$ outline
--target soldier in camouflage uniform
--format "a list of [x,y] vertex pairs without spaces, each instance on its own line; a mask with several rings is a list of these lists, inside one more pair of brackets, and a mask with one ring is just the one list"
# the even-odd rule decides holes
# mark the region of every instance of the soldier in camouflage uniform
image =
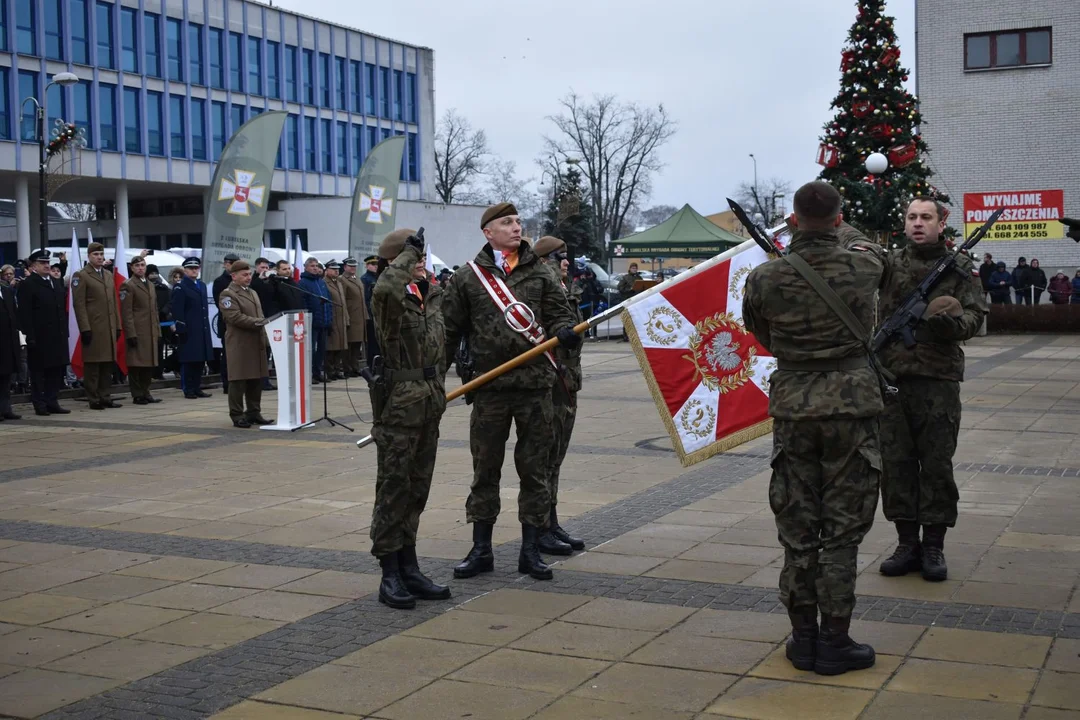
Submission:
[[399,229],[388,234],[379,247],[379,275],[372,292],[373,321],[382,355],[382,372],[371,390],[375,419],[373,434],[377,447],[377,485],[371,525],[372,554],[379,558],[382,571],[379,600],[393,608],[413,608],[417,599],[447,599],[451,589],[435,584],[419,570],[415,545],[420,516],[426,504],[435,465],[440,420],[445,410],[444,367],[444,328],[441,309],[443,293],[439,287],[428,284],[424,269],[425,245],[412,229]]
[[[539,540],[540,551],[552,554],[569,555],[576,550],[584,550],[585,544],[583,540],[570,536],[561,526],[558,520],[557,507],[560,469],[568,449],[576,418],[577,396],[582,384],[581,347],[570,349],[561,347],[556,350],[556,358],[559,363],[559,377],[552,390],[556,440],[553,452],[548,480],[548,484],[551,501],[550,522],[548,530]],[[569,261],[565,242],[553,236],[543,236],[537,242],[534,249],[544,266],[553,270],[565,296],[565,301],[577,324],[581,322],[580,306],[581,288],[568,285],[568,276]]]
[[[881,496],[885,517],[896,524],[899,540],[896,552],[879,567],[883,575],[896,576],[919,570],[927,581],[943,581],[948,576],[943,550],[945,531],[956,524],[958,491],[953,474],[953,456],[956,449],[961,413],[958,384],[963,380],[964,354],[959,343],[976,335],[988,307],[971,258],[959,256],[954,271],[944,276],[931,293],[928,308],[915,330],[916,345],[909,349],[894,337],[878,354],[879,362],[897,377],[898,396],[886,408],[881,425],[885,464]],[[943,207],[932,199],[918,198],[910,203],[905,218],[905,231],[910,243],[902,250],[890,254],[891,279],[880,297],[880,317],[887,320],[948,250],[941,235],[946,225]]]
[[[473,523],[473,549],[455,569],[455,577],[468,577],[493,570],[492,530],[500,511],[499,486],[506,445],[512,422],[518,428],[514,462],[520,479],[518,503],[523,536],[518,569],[537,579],[551,579],[552,573],[539,554],[537,543],[549,523],[551,504],[547,481],[552,449],[555,441],[551,395],[557,374],[553,358],[543,355],[501,376],[476,391],[470,423],[470,443],[475,474],[466,507],[468,522]],[[542,266],[528,242],[522,240],[520,220],[516,208],[508,202],[487,208],[480,222],[487,241],[472,263],[461,268],[449,284],[443,308],[446,327],[446,357],[453,357],[463,335],[467,335],[476,373],[481,375],[534,347],[524,334],[511,329],[487,287],[503,283],[515,299],[529,307],[536,325],[546,337],[557,337],[565,347],[580,346],[581,338],[573,332],[573,317],[567,307],[564,294],[552,272]]]
[[[754,268],[748,276],[743,307],[744,325],[776,357],[777,369],[770,378],[770,414],[774,419],[774,441],[769,499],[786,557],[780,579],[780,599],[787,608],[794,632],[787,645],[787,656],[796,668],[830,675],[874,665],[874,649],[854,642],[848,634],[855,598],[857,548],[874,521],[881,464],[877,424],[883,405],[879,380],[865,349],[875,312],[873,297],[883,282],[886,267],[879,248],[846,227],[844,242],[839,237],[841,199],[836,190],[824,182],[813,182],[801,187],[794,197],[797,228],[789,248],[818,273],[863,326],[864,337],[857,337],[787,259],[772,260]],[[820,634],[817,617],[821,613]]]

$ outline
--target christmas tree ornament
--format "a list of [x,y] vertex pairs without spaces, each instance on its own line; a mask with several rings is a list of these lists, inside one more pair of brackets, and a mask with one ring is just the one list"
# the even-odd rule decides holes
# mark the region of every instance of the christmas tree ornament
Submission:
[[884,154],[876,152],[866,157],[865,166],[868,172],[875,175],[885,172],[888,168],[888,160]]
[[816,162],[820,165],[830,168],[835,167],[839,164],[839,155],[836,147],[828,144],[820,144]]
[[915,141],[904,144],[891,147],[888,153],[888,161],[891,166],[895,168],[900,168],[905,167],[915,160],[917,156],[917,147]]

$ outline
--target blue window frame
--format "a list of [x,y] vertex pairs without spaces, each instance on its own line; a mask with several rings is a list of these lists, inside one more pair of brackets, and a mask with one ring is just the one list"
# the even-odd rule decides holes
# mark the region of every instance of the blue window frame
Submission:
[[390,83],[390,68],[379,67],[380,83],[379,91],[380,95],[380,116],[388,119],[391,117],[390,113],[391,103],[390,92],[391,88]]
[[321,140],[322,172],[327,173],[333,172],[333,168],[332,163],[333,159],[332,148],[332,121],[328,119],[320,119],[321,131]]
[[64,0],[44,0],[45,48],[45,56],[50,59],[59,60],[64,60],[63,43],[63,25],[62,21],[63,15],[62,8]]
[[233,104],[230,111],[230,137],[236,133],[243,124],[245,120],[245,105]]
[[286,44],[284,54],[284,68],[286,99],[291,102],[299,102],[299,97],[297,83],[297,47]]
[[392,136],[392,130],[389,128],[382,128],[380,133],[381,135],[381,140],[385,140]]
[[418,122],[418,113],[417,104],[418,98],[417,75],[414,73],[406,73],[406,93],[405,97],[406,107],[406,121],[414,124]]
[[206,101],[201,98],[190,98],[190,113],[192,144],[191,157],[196,160],[207,160],[206,122],[205,112]]
[[350,61],[351,99],[351,111],[358,114],[363,112],[362,76],[363,76],[362,64],[358,61]]
[[243,39],[241,34],[233,32],[229,32],[229,74],[230,80],[229,89],[238,92],[243,92]]
[[404,120],[404,110],[403,106],[404,92],[404,73],[399,70],[393,70],[393,119],[400,121]]
[[247,59],[248,79],[248,93],[258,95],[262,95],[262,75],[261,38],[248,36],[248,55]]
[[408,170],[407,177],[410,182],[419,182],[419,176],[418,138],[417,133],[409,132],[407,135],[407,166]]
[[376,86],[376,67],[371,64],[365,64],[365,68],[366,74],[364,87],[365,107],[365,115],[374,116],[376,112],[375,92]]
[[366,126],[367,136],[367,152],[365,155],[370,153],[378,143],[378,129],[374,126]]
[[302,78],[304,86],[303,91],[304,102],[308,105],[315,105],[315,82],[314,51],[305,48],[302,52]]
[[88,148],[94,148],[94,141],[91,123],[92,113],[92,84],[84,79],[72,87],[72,94],[74,105],[72,121],[83,132]]
[[19,136],[23,141],[37,141],[36,115],[34,104],[22,102],[29,97],[39,98],[38,79],[38,72],[19,70],[18,75],[18,99],[20,103],[21,113]]
[[111,84],[99,83],[98,88],[98,108],[100,144],[100,149],[114,151],[119,150],[117,134],[116,105],[116,86]]
[[225,103],[214,101],[211,104],[212,144],[212,156],[210,159],[216,161],[220,156],[224,148],[227,137]]
[[16,49],[20,54],[37,55],[36,32],[36,3],[32,0],[15,0],[16,40]]
[[87,0],[70,0],[69,10],[70,14],[71,38],[72,62],[86,65],[90,64],[89,39],[87,9]]
[[225,89],[223,34],[223,29],[211,27],[208,30],[209,70],[209,83],[213,88]]
[[199,85],[204,85],[205,81],[203,65],[203,25],[189,22],[188,27],[188,47],[187,47],[189,66],[189,82]]
[[324,53],[320,53],[319,58],[319,69],[320,97],[321,105],[325,107],[332,107],[331,102],[331,69],[330,56]]
[[144,72],[149,76],[161,77],[160,44],[160,15],[147,12],[144,16],[144,61],[145,65]]
[[[8,140],[12,139],[11,128],[11,104],[9,94],[9,80],[10,76],[8,68],[0,68],[0,139]],[[0,7],[0,12],[5,8]],[[0,21],[0,26],[2,26],[2,21]]]
[[337,103],[336,107],[343,110],[347,109],[346,61],[345,58],[335,56],[335,77],[336,87],[335,85]]
[[[124,146],[126,151],[130,153],[141,153],[142,149],[140,121],[141,114],[140,109],[140,92],[138,88],[123,87],[124,115]],[[157,119],[160,133],[160,105],[159,103]],[[153,118],[148,118],[148,126],[153,129]],[[158,100],[160,100],[160,93],[156,93]]]
[[138,45],[137,41],[138,31],[138,10],[133,8],[122,7],[120,19],[121,31],[121,69],[127,72],[138,73]]
[[364,142],[364,128],[360,125],[352,125],[352,163],[353,175],[358,174],[362,165],[364,158],[363,146]]
[[299,170],[300,166],[300,145],[298,116],[291,114],[287,116],[286,125],[286,136],[288,141],[287,154],[288,163],[287,165],[289,170]]
[[7,4],[6,0],[0,0],[0,51],[7,51]]
[[337,124],[337,135],[335,139],[337,151],[337,163],[336,172],[340,175],[349,175],[348,158],[348,123],[338,121]]
[[309,171],[317,171],[316,134],[316,118],[304,116],[304,141],[305,169]]
[[178,95],[169,95],[170,123],[170,153],[173,158],[186,158],[186,142],[185,125],[184,96]]
[[46,104],[47,106],[47,113],[45,133],[48,139],[51,139],[53,129],[57,120],[66,120],[68,116],[66,104],[66,94],[61,86],[57,85],[53,85],[48,88]]
[[168,65],[168,80],[183,82],[183,57],[182,48],[183,44],[182,21],[175,18],[166,18],[166,45]]
[[114,4],[99,1],[96,5],[97,49],[97,65],[102,68],[115,69],[115,63],[113,55],[113,47],[114,41],[112,24]]
[[148,143],[147,153],[151,155],[165,155],[165,138],[164,131],[163,98],[162,92],[147,91],[146,96],[147,106],[146,110]]
[[274,98],[281,98],[280,83],[280,59],[279,54],[280,48],[280,44],[276,42],[267,41],[266,46],[266,52],[267,64],[266,71],[266,96]]

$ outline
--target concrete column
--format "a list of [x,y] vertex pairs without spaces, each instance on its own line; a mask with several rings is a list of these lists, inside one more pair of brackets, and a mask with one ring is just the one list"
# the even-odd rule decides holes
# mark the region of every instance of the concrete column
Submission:
[[115,198],[116,210],[116,226],[118,230],[122,230],[128,247],[131,247],[129,220],[128,195],[128,190],[126,182],[122,182],[117,185]]
[[18,259],[26,259],[31,251],[31,234],[30,213],[31,207],[28,178],[24,175],[18,175],[15,181],[15,187],[17,243]]

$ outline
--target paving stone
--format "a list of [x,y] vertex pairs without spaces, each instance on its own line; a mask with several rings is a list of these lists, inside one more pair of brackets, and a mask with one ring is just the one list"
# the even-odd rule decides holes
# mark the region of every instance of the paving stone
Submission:
[[1042,610],[1064,610],[1068,602],[1072,590],[1067,587],[1039,585],[1021,585],[1002,583],[990,583],[967,581],[958,589],[953,597],[958,602],[978,604],[993,604]]
[[212,716],[212,720],[360,720],[359,716],[334,713],[328,713],[323,711],[252,701],[244,701]]
[[99,603],[95,601],[72,597],[57,596],[40,593],[29,593],[11,599],[0,601],[0,621],[25,625],[38,625],[88,609]]
[[460,610],[545,619],[554,619],[566,614],[589,601],[587,597],[560,595],[512,589],[502,589],[476,598],[460,606]]
[[11,545],[0,549],[0,561],[27,564],[43,563],[88,552],[88,548],[60,544],[28,542]]
[[28,566],[8,571],[3,574],[3,588],[7,591],[23,593],[39,592],[85,579],[94,577],[95,573],[82,571],[69,568],[55,568],[40,566]]
[[785,639],[792,632],[787,616],[722,610],[704,609],[699,611],[676,628],[676,633],[712,637],[775,643]]
[[739,583],[756,572],[752,566],[718,562],[706,562],[677,559],[669,560],[645,573],[646,577],[657,577],[696,581],[710,583]]
[[1060,638],[1055,640],[1045,667],[1049,669],[1067,672],[1080,673],[1080,640]]
[[925,627],[882,622],[871,622],[860,620],[853,620],[850,627],[850,634],[857,642],[869,644],[880,654],[905,656],[927,630]]
[[332,661],[337,664],[366,668],[378,668],[387,672],[408,673],[435,678],[454,671],[492,651],[492,647],[461,642],[450,642],[403,635],[396,635]]
[[199,584],[205,584],[263,589],[269,589],[315,574],[316,570],[300,568],[278,567],[267,565],[242,564],[200,577]]
[[769,654],[766,659],[747,673],[755,677],[835,686],[871,690],[879,690],[898,668],[903,658],[877,653],[874,667],[867,669],[835,676],[825,676],[797,670],[786,657],[784,648],[780,647]]
[[[913,718],[923,718],[930,720],[1019,720],[1023,709],[1023,705],[959,699],[938,696],[887,691],[879,694],[863,714],[860,720],[909,720]],[[1033,717],[1030,712],[1027,717],[1029,720]]]
[[573,696],[603,701],[618,702],[676,711],[691,712],[704,710],[713,700],[732,685],[738,679],[733,676],[687,670],[619,663],[573,692]]
[[283,592],[270,590],[261,592],[218,606],[212,610],[216,613],[289,622],[293,622],[343,603],[341,598]]
[[0,663],[22,666],[39,666],[80,651],[109,642],[111,638],[99,635],[70,632],[45,628],[26,628],[6,635],[0,643]]
[[590,552],[586,552],[559,563],[556,567],[560,569],[597,573],[609,573],[619,575],[639,575],[661,564],[662,559],[621,554]]
[[[690,720],[694,713],[682,713],[666,709],[595,700],[572,696],[564,696],[535,716],[535,720]],[[710,716],[712,720],[719,720],[714,716]]]
[[628,662],[734,674],[739,675],[747,673],[774,649],[772,644],[703,636],[669,633],[647,644],[627,657]]
[[518,616],[453,610],[406,631],[406,635],[442,640],[457,641],[485,645],[501,646],[511,642],[544,625],[545,620]]
[[[365,715],[370,714],[418,690],[431,682],[431,678],[405,674],[392,674],[376,669],[351,667],[336,665],[325,665],[256,695],[252,699],[350,714]],[[427,713],[408,716],[412,718],[422,717],[433,718],[438,716]]]
[[598,661],[541,654],[504,648],[495,651],[448,675],[448,679],[551,693],[558,695],[564,694],[609,667],[610,663]]
[[129,599],[132,604],[140,604],[166,608],[196,611],[211,609],[240,598],[255,594],[260,591],[253,589],[228,587],[190,583],[182,583]]
[[128,568],[116,571],[117,574],[151,578],[174,581],[185,581],[194,579],[236,565],[229,562],[180,557],[163,557]]
[[618,628],[610,628],[573,624],[555,621],[513,642],[512,648],[603,660],[619,660],[656,637],[656,633]]
[[395,720],[412,720],[421,717],[431,720],[447,720],[465,717],[475,720],[521,720],[532,715],[538,710],[555,700],[556,696],[538,692],[513,688],[506,688],[445,680],[439,680],[400,701],[378,712],[379,717]]
[[677,557],[682,560],[713,562],[748,565],[760,567],[781,559],[783,555],[783,549],[719,543],[701,543]]
[[907,661],[887,687],[891,691],[920,693],[978,700],[1019,703],[1025,702],[1037,678],[1037,672],[1032,670],[940,661],[911,659]]
[[111,550],[100,549],[48,561],[41,566],[46,567],[64,567],[88,572],[109,573],[139,565],[154,559],[152,555]]
[[38,669],[27,669],[0,679],[0,714],[26,718],[39,716],[52,710],[103,692],[119,684],[118,680],[49,671]]
[[169,644],[120,639],[62,659],[48,664],[45,669],[131,681],[152,675],[205,654],[206,650]]
[[58,629],[92,633],[117,637],[125,637],[185,617],[189,612],[127,603],[115,603],[77,612],[61,619],[48,623],[47,627]]
[[735,684],[708,709],[710,713],[725,714],[758,720],[769,720],[776,717],[786,717],[791,708],[798,708],[799,720],[855,720],[873,697],[870,691],[752,678],[745,678]]
[[654,604],[647,604],[607,598],[596,598],[560,618],[565,622],[599,626],[659,632],[669,629],[688,617],[694,612],[692,609]]
[[126,599],[164,588],[171,584],[167,581],[146,578],[107,574],[95,576],[50,589],[48,593],[76,597],[105,602],[112,602]]
[[1039,706],[1072,710],[1080,710],[1080,674],[1051,671],[1044,671],[1031,699],[1031,704]]
[[1037,707],[1030,707],[1025,717],[1025,720],[1080,720],[1080,711],[1073,711],[1047,708]]
[[263,619],[203,613],[196,613],[180,619],[137,634],[132,639],[214,649],[221,649],[281,627],[285,623]]
[[1023,636],[945,628],[930,628],[911,653],[912,657],[1018,667],[1041,668],[1046,658],[1051,642],[1050,638]]
[[376,592],[381,581],[381,576],[373,574],[353,573],[326,570],[309,575],[300,579],[278,586],[278,590],[287,592],[355,599]]

